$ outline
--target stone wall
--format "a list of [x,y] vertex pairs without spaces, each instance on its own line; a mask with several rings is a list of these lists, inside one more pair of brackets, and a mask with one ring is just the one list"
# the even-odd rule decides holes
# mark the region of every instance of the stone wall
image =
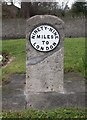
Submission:
[[86,18],[63,18],[63,19],[65,23],[65,36],[68,37],[85,37],[86,36],[85,33],[85,26]]
[[2,21],[2,39],[8,39],[21,38],[25,38],[26,26],[26,20],[22,19],[5,19],[3,20]]
[[[25,38],[26,24],[26,20],[24,19],[4,19],[2,22],[2,38],[5,39],[22,38]],[[86,22],[85,18],[62,18],[65,23],[65,36],[68,37],[85,37],[85,20]]]

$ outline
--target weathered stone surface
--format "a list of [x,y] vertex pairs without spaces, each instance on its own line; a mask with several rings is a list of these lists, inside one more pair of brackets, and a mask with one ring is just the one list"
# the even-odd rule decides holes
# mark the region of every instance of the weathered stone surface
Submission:
[[[62,20],[54,16],[48,15],[43,15],[38,16],[35,16],[31,18],[27,21],[26,38],[27,38],[26,47],[26,80],[26,84],[25,91],[27,103],[27,107],[31,106],[29,105],[30,101],[34,100],[37,99],[35,103],[34,106],[33,104],[34,102],[31,103],[34,107],[38,108],[37,106],[40,104],[36,105],[38,101],[43,102],[43,99],[40,100],[38,97],[38,100],[36,96],[36,99],[35,97],[33,99],[33,94],[35,96],[43,94],[42,95],[44,98],[43,93],[47,93],[49,94],[51,92],[55,92],[64,94],[65,91],[63,85],[63,67],[64,49],[63,43],[64,35],[63,31],[64,27],[64,24]],[[42,23],[49,24],[50,24],[56,28],[59,33],[60,37],[60,42],[58,46],[52,51],[48,52],[40,52],[34,49],[31,45],[29,40],[29,36],[33,28],[34,28],[39,24],[44,24]]]
[[58,92],[44,92],[46,93],[42,93],[34,94],[34,93],[29,95],[28,98],[28,100],[27,107],[31,108],[42,109],[40,110],[44,109],[42,110],[46,109],[44,110],[48,109],[46,110],[51,109],[55,109],[59,107],[64,108],[73,108],[71,107],[76,108],[83,108],[81,107],[85,108],[86,106],[85,101],[86,103],[85,98],[85,93],[69,93],[63,94],[59,93],[58,95]]
[[63,92],[63,53],[62,55],[63,51],[63,48],[60,49],[60,50],[49,56],[43,60],[36,64],[32,65],[29,66],[28,64],[27,69],[27,77],[26,75],[27,79],[26,77],[27,81],[27,90],[28,94],[30,92],[48,92],[50,91]]

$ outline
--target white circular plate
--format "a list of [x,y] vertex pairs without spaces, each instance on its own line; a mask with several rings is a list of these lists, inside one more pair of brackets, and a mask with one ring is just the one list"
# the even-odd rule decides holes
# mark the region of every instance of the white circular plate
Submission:
[[60,38],[59,33],[53,26],[46,24],[42,24],[44,25],[40,25],[33,29],[29,37],[31,45],[33,46],[33,48],[39,51],[44,52],[48,52],[54,50],[58,45],[60,40],[59,36]]

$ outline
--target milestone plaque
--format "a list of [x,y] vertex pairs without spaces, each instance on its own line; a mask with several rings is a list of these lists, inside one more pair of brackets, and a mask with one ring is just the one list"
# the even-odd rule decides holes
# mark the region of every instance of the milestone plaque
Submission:
[[29,37],[31,45],[33,46],[33,48],[39,51],[44,52],[48,52],[56,48],[59,43],[59,33],[52,25],[44,24],[45,25],[40,25],[33,29]]

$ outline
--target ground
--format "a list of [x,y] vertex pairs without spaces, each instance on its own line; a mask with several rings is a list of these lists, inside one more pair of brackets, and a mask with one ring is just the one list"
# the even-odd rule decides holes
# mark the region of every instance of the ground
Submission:
[[[23,40],[7,40],[2,42],[3,46],[2,50],[6,53],[10,53],[8,54],[12,57],[14,57],[13,61],[4,68],[2,70],[2,77],[3,81],[2,92],[3,105],[2,107],[3,111],[19,111],[25,109],[27,104],[25,99],[24,90],[26,82],[25,81],[25,73],[26,69],[25,64],[26,59],[25,52],[25,40],[21,39]],[[68,105],[76,106],[81,108],[81,109],[85,107],[85,82],[86,78],[85,71],[86,66],[85,61],[85,39],[83,38],[76,38],[72,39],[65,39],[64,44],[64,73],[65,71],[64,80],[64,87],[66,91],[67,95],[65,93],[64,97],[59,96],[61,99],[59,101],[60,106],[65,100],[67,96],[68,99]],[[62,99],[62,103],[61,101]]]
[[[9,79],[11,79],[10,82],[10,83],[3,85],[2,90],[2,101],[3,101],[2,103],[3,111],[17,111],[17,110],[19,111],[26,108],[26,102],[24,92],[26,77],[26,75],[24,74],[14,74],[12,75],[11,75]],[[83,107],[84,109],[85,105],[85,79],[79,74],[81,73],[77,73],[71,72],[70,73],[66,73],[64,76],[64,82],[65,94],[63,98],[60,94],[59,99],[60,97],[59,103],[59,107],[62,106],[64,107],[65,106],[69,108],[70,107],[75,107],[79,108]],[[69,105],[64,105],[66,104],[65,102],[67,96],[67,104]],[[69,97],[71,97],[72,100],[71,101]]]

